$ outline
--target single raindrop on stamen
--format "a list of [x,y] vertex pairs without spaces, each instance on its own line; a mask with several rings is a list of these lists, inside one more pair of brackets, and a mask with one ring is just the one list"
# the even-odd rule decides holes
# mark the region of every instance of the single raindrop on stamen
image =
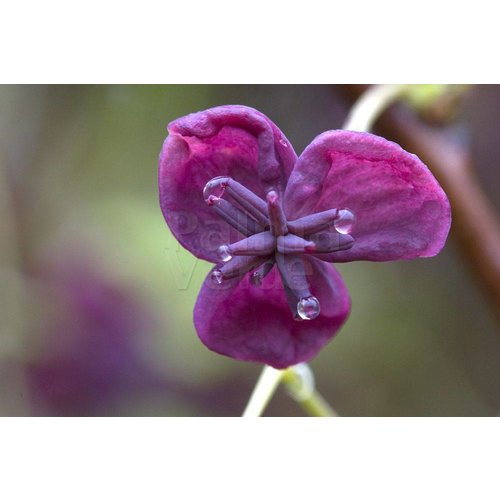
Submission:
[[223,275],[221,271],[217,269],[213,271],[211,275],[211,279],[214,283],[218,285],[222,284],[223,280]]
[[209,201],[210,197],[221,198],[223,195],[227,185],[228,184],[224,181],[228,178],[221,176],[212,179],[206,184],[203,190],[203,196],[205,201],[210,204]]
[[316,318],[320,313],[320,304],[317,298],[312,296],[306,298],[302,298],[297,305],[297,311],[300,317],[305,320],[311,320]]
[[351,234],[355,220],[355,215],[349,209],[343,209],[338,211],[338,217],[334,221],[334,226],[337,232],[341,234]]
[[228,245],[221,245],[217,250],[217,254],[219,258],[222,262],[228,262],[232,259],[233,255]]

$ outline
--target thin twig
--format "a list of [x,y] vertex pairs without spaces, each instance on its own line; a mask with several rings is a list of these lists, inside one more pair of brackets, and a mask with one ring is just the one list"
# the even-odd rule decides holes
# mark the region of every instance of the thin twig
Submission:
[[339,417],[337,413],[315,388],[315,383],[314,374],[310,367],[305,362],[291,367],[284,371],[281,381],[285,387],[289,395],[300,404],[305,413],[310,416],[319,417]]
[[269,366],[265,366],[256,384],[242,416],[245,417],[260,417],[278,386],[284,371],[275,369]]
[[342,128],[347,130],[356,131],[369,131],[382,112],[400,96],[408,86],[406,85],[377,85],[367,89],[353,105],[345,122]]

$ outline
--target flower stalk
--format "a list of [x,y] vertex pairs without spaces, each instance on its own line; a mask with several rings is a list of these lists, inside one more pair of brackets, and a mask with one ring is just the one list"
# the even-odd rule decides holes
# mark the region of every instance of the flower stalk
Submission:
[[395,84],[385,84],[383,85],[376,85],[369,88],[362,94],[352,107],[348,116],[342,128],[346,130],[369,132],[373,126],[378,117],[396,100],[409,90],[409,85]]
[[334,417],[339,416],[335,411],[317,391],[315,388],[314,376],[312,371],[308,365],[304,362],[284,370],[278,370],[268,366],[264,368],[259,378],[242,417],[257,417],[261,416],[277,388],[281,382],[289,395],[300,404],[306,414],[310,416],[325,417]]
[[310,416],[325,417],[336,417],[339,415],[334,410],[315,388],[315,384],[314,375],[310,367],[305,363],[301,363],[284,371],[281,380],[286,389],[288,394],[296,401],[300,404],[306,414]]
[[266,365],[261,373],[261,374],[253,391],[242,416],[245,417],[260,417],[277,388],[283,375],[283,370],[278,370]]

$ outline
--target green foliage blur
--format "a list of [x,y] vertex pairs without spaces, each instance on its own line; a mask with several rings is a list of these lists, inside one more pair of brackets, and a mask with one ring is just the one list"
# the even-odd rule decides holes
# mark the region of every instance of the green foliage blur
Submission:
[[[339,89],[333,86],[0,86],[0,415],[93,415],[236,416],[241,413],[262,367],[212,354],[199,341],[192,325],[192,310],[201,283],[211,266],[194,258],[172,237],[159,209],[157,187],[157,160],[168,122],[180,116],[220,104],[245,104],[255,107],[272,118],[292,142],[298,154],[320,132],[341,127],[349,108]],[[353,306],[350,319],[332,342],[312,362],[318,389],[342,416],[421,416],[496,415],[500,408],[500,339],[490,313],[450,239],[445,249],[438,257],[408,262],[378,263],[357,262],[338,266],[351,292]],[[458,120],[474,141],[490,137],[481,131],[500,107],[500,87],[471,89]],[[300,408],[280,389],[265,414],[276,416],[302,416]],[[493,165],[480,157],[477,163],[484,184],[499,182]],[[490,151],[497,142],[491,132]]]

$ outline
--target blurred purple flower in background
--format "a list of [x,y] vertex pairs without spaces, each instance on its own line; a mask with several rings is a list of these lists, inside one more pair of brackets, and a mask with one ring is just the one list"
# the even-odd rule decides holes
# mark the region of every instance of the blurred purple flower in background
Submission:
[[121,398],[130,398],[135,394],[160,383],[161,379],[156,375],[140,353],[140,340],[155,327],[155,319],[128,290],[90,270],[81,268],[70,270],[57,270],[42,280],[54,296],[60,308],[54,312],[43,336],[49,343],[46,354],[33,359],[27,367],[27,374],[34,400],[43,413],[54,415],[86,415],[107,414],[115,403]]
[[396,144],[368,133],[338,130],[322,133],[297,157],[292,146],[275,124],[257,110],[243,106],[221,106],[181,118],[168,125],[169,134],[160,155],[159,174],[160,204],[167,223],[179,242],[196,256],[217,264],[203,283],[194,311],[194,323],[200,339],[212,350],[237,359],[254,361],[282,368],[310,359],[334,336],[349,315],[350,299],[342,278],[330,263],[358,260],[384,261],[434,256],[444,246],[452,218],[447,197],[428,169],[416,156],[405,151]]

